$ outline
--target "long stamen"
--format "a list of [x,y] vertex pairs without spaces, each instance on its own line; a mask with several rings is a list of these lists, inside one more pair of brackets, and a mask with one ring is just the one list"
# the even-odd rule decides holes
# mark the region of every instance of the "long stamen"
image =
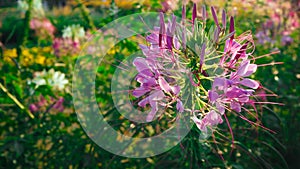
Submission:
[[284,64],[284,62],[271,62],[271,63],[256,65],[259,67],[268,66],[272,66],[282,64]]
[[263,126],[252,121],[251,121],[245,117],[241,115],[240,114],[240,118],[244,120],[253,125],[259,126],[260,127],[273,133],[276,134],[276,132],[270,129]]
[[228,127],[232,138],[232,142],[231,149],[232,147],[231,152],[231,154],[234,148],[234,135],[229,121],[226,115],[226,113],[224,113],[224,117],[226,121]]

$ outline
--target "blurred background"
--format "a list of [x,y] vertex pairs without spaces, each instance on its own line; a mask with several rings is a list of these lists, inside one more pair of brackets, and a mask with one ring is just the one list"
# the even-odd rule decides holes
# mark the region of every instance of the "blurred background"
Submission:
[[[300,38],[300,0],[284,0],[187,0],[183,2],[178,0],[22,0],[18,1],[8,0],[0,0],[0,7],[0,139],[0,168],[151,168],[279,168],[287,168],[296,169],[300,168],[299,158],[300,154],[300,50],[299,46]],[[187,4],[188,17],[191,18],[192,5],[196,2],[199,8],[198,16],[201,20],[201,5],[214,6],[217,10],[220,19],[222,10],[226,9],[228,15],[235,17],[236,33],[238,35],[246,31],[251,31],[256,45],[255,56],[267,55],[255,61],[259,64],[282,62],[284,64],[260,67],[254,76],[267,88],[278,95],[267,100],[284,104],[284,106],[276,105],[270,105],[261,108],[261,120],[263,125],[275,131],[276,135],[254,127],[244,121],[233,116],[228,116],[233,122],[232,127],[235,134],[236,148],[231,152],[231,141],[222,137],[210,138],[205,141],[198,139],[200,134],[192,130],[182,143],[169,151],[158,156],[141,159],[131,159],[114,155],[100,148],[89,138],[79,124],[72,102],[71,88],[73,67],[84,43],[93,32],[115,19],[131,14],[150,11],[172,13],[181,17],[181,8],[183,3]],[[112,125],[122,133],[128,132],[124,126],[128,126],[128,122],[114,110],[110,94],[110,85],[107,83],[111,78],[117,64],[133,52],[139,50],[137,37],[133,37],[122,41],[107,53],[107,57],[111,57],[111,63],[100,65],[97,71],[96,83],[97,89],[97,101],[99,105],[106,108],[104,115],[110,119],[119,119],[119,122],[109,121]],[[220,129],[230,138],[228,130],[224,124]],[[149,130],[156,130],[154,124]]]

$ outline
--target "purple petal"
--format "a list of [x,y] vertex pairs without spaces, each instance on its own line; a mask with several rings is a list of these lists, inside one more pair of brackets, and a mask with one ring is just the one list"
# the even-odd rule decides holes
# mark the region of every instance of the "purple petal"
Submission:
[[197,6],[195,2],[193,6],[192,16],[192,20],[193,26],[195,24],[195,20],[197,16]]
[[156,90],[155,92],[151,94],[149,98],[149,99],[151,105],[151,102],[155,101],[154,102],[161,100],[165,97],[164,93],[160,90]]
[[217,87],[221,87],[222,89],[225,85],[226,79],[224,78],[215,78],[213,83],[213,87],[211,88],[215,89]]
[[208,93],[208,95],[210,102],[214,103],[218,98],[219,97],[218,93],[217,93],[213,91],[209,90]]
[[226,93],[226,97],[230,98],[228,99],[233,99],[238,98],[247,94],[247,91],[244,90],[235,86],[234,86],[230,88],[229,88],[227,92]]
[[162,45],[162,41],[163,37],[165,34],[165,24],[164,19],[164,15],[161,11],[160,16],[160,23],[159,38],[159,44],[160,48]]
[[176,95],[178,95],[181,89],[180,86],[171,86],[172,92]]
[[250,62],[251,61],[247,60],[243,62],[242,62],[240,66],[237,71],[237,75],[242,77],[245,76],[248,70],[250,63]]
[[183,104],[181,100],[177,99],[177,103],[176,106],[177,110],[181,113],[185,111],[184,110]]
[[212,126],[214,126],[223,122],[222,118],[221,118],[220,114],[217,113],[213,110],[209,112],[205,117],[206,118],[208,123]]
[[257,81],[250,79],[246,78],[244,79],[239,83],[241,84],[248,87],[253,89],[257,89],[259,87],[259,83]]
[[207,17],[206,16],[206,8],[204,4],[202,7],[202,17],[204,22],[206,22]]
[[158,110],[158,101],[162,100],[165,96],[163,92],[160,90],[158,90],[156,91],[150,95],[148,99],[149,99],[149,102],[152,109],[151,110],[149,114],[147,115],[146,120],[148,122],[152,121]]
[[[186,29],[184,26],[182,33],[182,43],[183,49],[186,49]],[[178,46],[177,44],[175,41],[175,47],[177,50],[180,44],[178,42]],[[177,38],[176,40],[178,41]]]
[[226,13],[225,9],[223,9],[222,16],[222,25],[224,30],[226,30]]
[[182,22],[185,23],[186,17],[186,5],[183,5],[182,10]]
[[225,112],[225,109],[223,105],[222,105],[218,102],[216,102],[216,107],[222,116]]
[[206,46],[206,42],[204,42],[201,49],[200,58],[200,65],[202,66],[204,62],[205,54]]
[[167,38],[167,48],[171,50],[172,50],[173,42],[173,37],[168,35]]
[[220,29],[216,28],[218,29],[215,29],[214,34],[214,42],[217,43],[219,39],[219,37]]
[[146,88],[150,88],[156,86],[157,84],[156,79],[154,78],[148,78],[147,80],[146,78],[142,84],[142,86]]
[[211,13],[212,11],[213,18],[215,22],[215,23],[220,30],[220,26],[217,18],[216,12],[214,7],[212,5],[211,9]]
[[241,103],[245,103],[249,102],[249,96],[247,95],[241,95],[240,97],[236,99],[237,101]]
[[192,119],[198,128],[200,130],[204,132],[207,132],[207,126],[206,128],[207,124],[208,123],[204,123],[203,120],[198,119],[197,117],[193,116]]
[[161,76],[160,76],[158,80],[158,82],[162,90],[166,91],[164,92],[168,92],[172,91],[171,87],[170,86],[166,80]]
[[[156,44],[157,46],[158,42],[159,37],[157,36],[160,36],[156,33],[152,33],[146,37],[146,41],[152,44]],[[147,47],[146,45],[147,49],[150,49]],[[140,44],[139,46],[141,46]],[[145,46],[144,44],[143,46]],[[142,47],[141,48],[142,50]]]
[[241,47],[234,58],[236,60],[237,60],[241,57],[246,54],[246,50],[249,43],[250,42],[246,42],[245,44],[241,46]]
[[234,101],[233,100],[230,104],[231,109],[235,110],[237,112],[241,112],[241,105],[238,103]]
[[149,96],[141,100],[138,104],[140,107],[145,107],[148,103],[149,105]]
[[149,89],[145,89],[144,87],[140,87],[138,88],[134,90],[133,89],[132,95],[137,98],[141,97],[142,96],[151,90]]
[[255,64],[249,64],[248,69],[244,76],[245,77],[252,75],[251,74],[255,73],[257,69],[257,65]]
[[152,108],[148,115],[147,114],[146,121],[149,122],[153,121],[154,117],[156,114],[158,110],[158,103],[156,102],[152,104],[151,103],[151,108]]
[[176,17],[173,13],[172,18],[171,28],[168,29],[170,29],[170,33],[171,35],[169,36],[174,36],[174,35],[176,28]]
[[[231,15],[230,20],[230,26],[229,33],[231,33],[235,31],[234,24],[234,19]],[[234,34],[229,38],[234,39]]]
[[139,72],[145,75],[149,76],[153,76],[153,74],[150,69],[147,63],[145,58],[138,57],[134,59],[133,63],[137,70]]

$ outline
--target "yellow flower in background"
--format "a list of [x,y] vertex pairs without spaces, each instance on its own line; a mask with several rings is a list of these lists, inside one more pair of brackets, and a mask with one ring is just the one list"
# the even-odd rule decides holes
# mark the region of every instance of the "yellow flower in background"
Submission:
[[138,4],[143,5],[149,4],[149,0],[115,0],[115,4],[120,8],[129,9],[133,7],[134,5],[138,3]]
[[50,46],[46,47],[43,47],[42,50],[43,52],[48,53],[52,53],[53,52],[53,48]]
[[[111,0],[85,0],[83,1],[82,1],[84,5],[89,6],[97,6],[106,7],[110,7],[111,3]],[[75,6],[79,4],[75,1],[77,0],[69,0],[68,2],[68,6],[69,5]]]
[[61,15],[66,16],[73,14],[74,14],[74,11],[70,5],[67,5],[63,7],[58,7],[54,6],[52,10],[47,12],[50,13],[55,16],[63,16]]
[[26,49],[23,49],[20,57],[20,64],[23,66],[29,66],[33,64],[34,62],[34,58],[33,54],[31,54],[28,48],[24,48]]
[[5,62],[13,63],[12,59],[10,58],[17,58],[17,51],[14,47],[14,49],[5,49],[3,52],[3,58]]
[[217,8],[224,8],[227,2],[228,1],[220,0],[199,0],[194,2],[197,2],[199,4],[206,4],[208,6],[213,6]]
[[[148,5],[150,4],[150,0],[116,0],[114,1],[117,7],[125,9],[129,9],[133,8],[135,4]],[[112,0],[86,0],[82,2],[84,3],[83,4],[87,6],[92,6],[97,7],[97,6],[109,8],[111,6],[112,2]],[[67,2],[69,3],[67,4],[72,5],[77,5],[77,2],[75,0],[71,0]]]
[[[22,50],[21,55],[19,59],[19,62],[21,66],[28,66],[36,64],[44,65],[48,65],[53,63],[51,55],[52,56],[54,57],[52,47],[48,46],[49,47],[42,47],[24,48]],[[17,58],[17,49],[15,48],[11,49],[5,49],[3,52],[3,57],[4,61],[10,64],[13,64],[12,58]]]
[[44,65],[46,60],[46,57],[42,55],[37,55],[36,59],[35,57],[35,62],[38,64]]

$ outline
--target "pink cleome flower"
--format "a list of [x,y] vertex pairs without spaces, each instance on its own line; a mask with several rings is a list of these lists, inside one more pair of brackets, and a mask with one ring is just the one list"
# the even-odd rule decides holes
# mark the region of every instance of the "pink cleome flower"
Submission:
[[[244,109],[248,111],[247,105],[255,106],[256,102],[255,92],[260,93],[259,96],[264,97],[268,95],[258,81],[250,78],[251,75],[257,71],[258,65],[254,64],[252,55],[254,48],[254,43],[252,37],[251,32],[246,32],[235,38],[234,18],[230,16],[230,21],[228,34],[226,36],[226,23],[227,19],[226,12],[222,10],[222,22],[219,23],[215,8],[211,6],[212,18],[215,24],[208,33],[205,28],[207,16],[205,7],[202,8],[204,14],[201,21],[197,21],[197,7],[194,3],[191,21],[186,20],[186,7],[184,6],[182,12],[182,25],[176,22],[176,18],[174,14],[166,25],[163,13],[160,14],[160,26],[154,28],[150,35],[146,37],[147,45],[139,45],[145,57],[138,57],[134,59],[133,64],[138,72],[135,79],[140,85],[132,91],[132,95],[136,98],[143,98],[138,101],[138,106],[143,107],[150,105],[151,109],[147,117],[147,121],[153,121],[160,107],[175,109],[180,113],[185,113],[192,112],[191,118],[202,132],[207,132],[208,127],[212,129],[223,121],[222,116],[226,118],[226,122],[229,123],[226,116],[227,111],[239,113]],[[193,87],[191,95],[198,96],[191,107],[186,107],[183,95],[188,85]],[[212,81],[211,87],[206,86],[202,82],[206,80]],[[183,83],[179,82],[183,79],[182,75],[190,78]],[[217,58],[215,63],[210,62],[213,58]]]

